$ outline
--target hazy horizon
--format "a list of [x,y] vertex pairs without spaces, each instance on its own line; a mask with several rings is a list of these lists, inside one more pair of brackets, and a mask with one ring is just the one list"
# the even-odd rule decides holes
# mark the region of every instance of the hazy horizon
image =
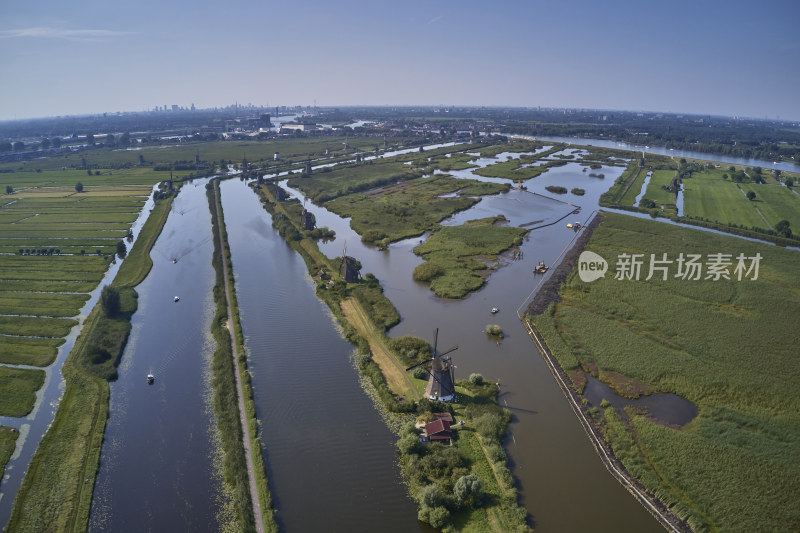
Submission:
[[735,0],[721,5],[684,1],[651,5],[627,0],[552,2],[505,2],[491,7],[479,2],[409,2],[397,5],[348,0],[336,4],[308,1],[279,4],[248,2],[230,6],[185,1],[121,3],[59,3],[49,0],[34,3],[12,0],[0,4],[0,120],[147,111],[163,106],[211,108],[234,104],[343,107],[361,106],[542,107],[800,120],[800,64],[800,38],[795,30],[800,4],[792,0],[758,2]]

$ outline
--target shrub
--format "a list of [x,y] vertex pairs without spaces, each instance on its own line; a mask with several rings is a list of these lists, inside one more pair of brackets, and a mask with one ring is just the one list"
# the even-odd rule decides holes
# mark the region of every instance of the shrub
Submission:
[[428,282],[435,278],[444,274],[445,272],[443,268],[437,264],[426,261],[416,266],[413,272],[413,278],[415,281]]
[[502,329],[499,325],[495,324],[491,324],[486,326],[486,331],[488,334],[502,338],[503,337],[503,333]]
[[426,380],[429,376],[429,374],[427,370],[420,366],[420,367],[415,368],[412,374],[414,378]]
[[471,373],[469,377],[469,381],[475,385],[481,385],[484,383],[484,379],[482,375],[478,373]]

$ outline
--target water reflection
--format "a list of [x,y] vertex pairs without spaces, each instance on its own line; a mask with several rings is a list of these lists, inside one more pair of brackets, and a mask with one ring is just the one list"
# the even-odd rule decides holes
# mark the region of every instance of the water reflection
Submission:
[[634,399],[625,398],[617,395],[611,387],[590,375],[586,373],[587,383],[582,395],[594,406],[599,407],[604,399],[610,403],[623,417],[627,419],[627,413],[623,410],[627,405],[645,411],[653,418],[668,425],[680,427],[688,423],[697,416],[698,410],[695,404],[677,395],[670,393],[656,393]]

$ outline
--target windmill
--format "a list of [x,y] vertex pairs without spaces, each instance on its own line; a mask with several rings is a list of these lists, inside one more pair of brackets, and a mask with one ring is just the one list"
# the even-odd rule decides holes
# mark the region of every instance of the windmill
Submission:
[[451,357],[444,357],[448,354],[458,349],[458,344],[443,353],[437,353],[438,333],[438,327],[435,331],[433,354],[432,358],[417,364],[410,366],[405,370],[408,371],[418,367],[423,366],[430,376],[428,384],[426,388],[426,397],[432,400],[437,400],[445,402],[451,401],[455,398],[454,373],[455,366],[452,363]]

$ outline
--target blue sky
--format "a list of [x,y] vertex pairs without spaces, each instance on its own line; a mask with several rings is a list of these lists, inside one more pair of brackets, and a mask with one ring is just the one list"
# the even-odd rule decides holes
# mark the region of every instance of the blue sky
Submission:
[[234,103],[262,105],[405,105],[500,105],[591,108],[750,116],[800,120],[800,0],[584,1],[506,1],[438,0],[393,2],[367,1],[269,1],[139,0],[126,2],[89,0],[3,0],[0,4],[0,120],[57,115],[143,110],[165,105],[212,107]]

